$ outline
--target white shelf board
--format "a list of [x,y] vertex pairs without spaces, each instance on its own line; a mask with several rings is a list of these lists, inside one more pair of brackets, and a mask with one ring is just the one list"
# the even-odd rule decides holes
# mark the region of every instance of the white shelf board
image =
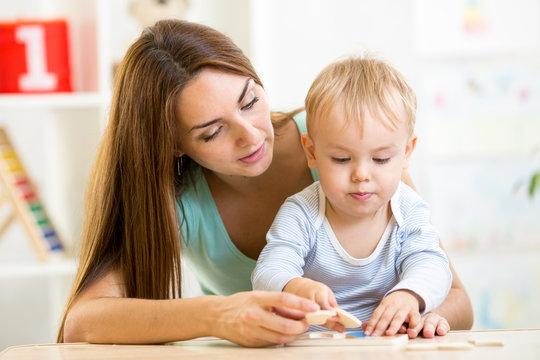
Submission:
[[106,106],[108,100],[106,95],[98,92],[75,92],[71,93],[61,93],[39,94],[0,94],[0,109],[6,109],[21,110],[28,109],[51,108],[78,108],[101,107]]
[[46,277],[68,275],[74,275],[76,271],[77,267],[75,260],[71,259],[55,259],[53,258],[46,262],[33,262],[18,264],[0,264],[0,279],[27,278]]

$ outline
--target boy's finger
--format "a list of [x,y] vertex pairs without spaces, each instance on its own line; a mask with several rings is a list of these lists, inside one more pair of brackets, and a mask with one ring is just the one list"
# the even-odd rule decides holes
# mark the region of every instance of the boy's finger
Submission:
[[409,314],[409,328],[407,329],[407,333],[410,339],[416,338],[422,329],[423,325],[423,320],[421,315],[416,311],[414,311]]
[[396,312],[389,325],[385,332],[384,331],[385,335],[392,336],[396,334],[403,324],[405,319],[406,319],[407,314],[403,311],[399,311],[397,312]]
[[374,311],[364,330],[365,335],[372,335],[373,332],[378,322],[381,315],[384,311],[385,310],[385,306],[381,304],[374,310]]
[[345,331],[345,327],[337,320],[339,320],[337,316],[336,316],[329,318],[327,321],[323,326],[331,330],[333,330],[339,332],[343,332]]
[[396,311],[394,308],[387,308],[383,314],[381,316],[375,328],[372,333],[373,336],[379,336],[383,334],[385,332],[393,318],[395,317]]

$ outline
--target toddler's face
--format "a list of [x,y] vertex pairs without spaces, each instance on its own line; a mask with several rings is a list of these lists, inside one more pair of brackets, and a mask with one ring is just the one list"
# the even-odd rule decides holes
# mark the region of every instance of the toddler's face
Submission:
[[399,122],[397,128],[391,129],[375,118],[366,110],[362,127],[356,118],[346,122],[342,106],[335,106],[326,119],[316,119],[313,123],[311,137],[306,134],[302,137],[310,168],[318,168],[320,182],[329,203],[328,211],[333,211],[340,216],[351,217],[359,217],[370,216],[384,207],[394,194],[399,184],[403,170],[408,167],[410,156],[415,145],[416,137],[410,135],[408,126],[405,120]]

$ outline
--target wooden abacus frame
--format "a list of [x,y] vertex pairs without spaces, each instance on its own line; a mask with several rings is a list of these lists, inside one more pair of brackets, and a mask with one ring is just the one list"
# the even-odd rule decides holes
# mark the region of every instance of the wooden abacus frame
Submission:
[[0,206],[5,206],[5,204],[11,204],[13,208],[9,214],[0,225],[0,238],[14,220],[20,220],[28,235],[39,257],[43,261],[47,261],[52,253],[64,253],[64,248],[56,233],[52,224],[38,196],[36,191],[25,170],[5,130],[0,127],[0,177],[3,187],[0,197]]

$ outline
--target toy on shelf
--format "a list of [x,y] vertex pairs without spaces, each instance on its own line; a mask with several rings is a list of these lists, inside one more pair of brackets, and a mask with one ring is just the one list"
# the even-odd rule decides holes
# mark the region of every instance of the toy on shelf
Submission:
[[0,196],[0,206],[4,206],[9,203],[12,207],[12,211],[0,225],[0,238],[13,220],[20,220],[26,231],[40,259],[44,261],[48,260],[51,254],[63,254],[64,247],[58,237],[41,201],[38,196],[11,143],[5,130],[0,127],[0,177],[2,185],[2,192]]
[[31,21],[0,22],[0,83],[0,93],[33,93],[66,92],[72,91],[71,82],[67,24],[65,20]]

